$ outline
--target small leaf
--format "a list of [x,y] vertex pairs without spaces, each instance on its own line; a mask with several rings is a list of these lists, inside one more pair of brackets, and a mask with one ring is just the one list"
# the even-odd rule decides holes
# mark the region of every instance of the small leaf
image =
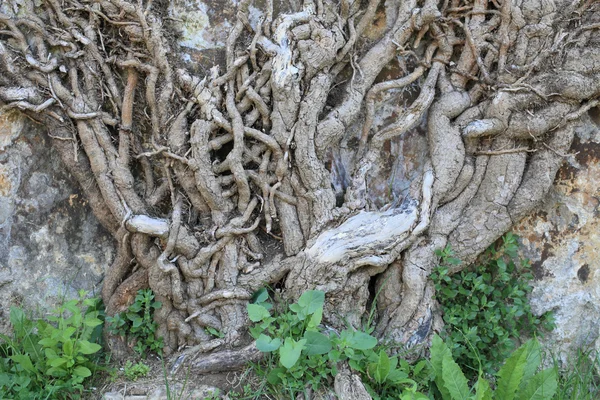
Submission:
[[75,333],[76,332],[76,328],[74,327],[69,327],[62,331],[61,337],[61,341],[64,342],[68,341]]
[[252,297],[251,302],[256,304],[265,302],[269,297],[267,289],[263,287],[254,293]]
[[60,357],[52,360],[49,364],[52,367],[59,367],[67,363],[68,360],[64,358]]
[[41,345],[48,348],[56,346],[58,342],[58,340],[50,338],[45,338],[37,342]]
[[274,368],[269,372],[267,376],[267,380],[271,385],[275,386],[281,384],[282,381],[278,374],[284,374],[287,372],[286,369],[282,368]]
[[91,376],[91,371],[87,368],[83,366],[77,366],[73,371],[73,375],[85,378]]
[[307,330],[312,330],[317,331],[318,329],[318,325],[321,323],[323,314],[323,308],[318,308],[312,315],[307,327]]
[[99,344],[93,343],[90,342],[85,340],[82,340],[78,342],[78,350],[80,353],[88,355],[89,354],[93,354],[97,352],[102,348]]
[[247,307],[249,319],[253,322],[259,322],[271,316],[269,312],[264,306],[256,304],[248,304]]
[[278,349],[281,345],[281,338],[271,338],[267,335],[261,334],[256,341],[256,345],[257,349],[261,351],[266,353],[274,351]]
[[405,372],[399,369],[394,369],[392,368],[389,373],[387,379],[387,381],[393,384],[397,385],[403,383],[407,383],[408,374]]
[[87,316],[86,317],[84,321],[84,325],[88,327],[94,327],[98,326],[102,324],[102,321],[99,319],[95,317],[91,317]]
[[308,314],[305,308],[301,307],[299,304],[295,303],[290,305],[289,304],[289,309],[297,315],[298,320],[303,321],[305,320]]
[[68,356],[73,356],[73,341],[69,340],[68,340],[64,342],[62,346],[63,353]]
[[310,356],[313,355],[327,354],[332,348],[332,344],[330,339],[322,333],[318,332],[310,331],[306,331],[304,335],[304,339],[306,339],[306,343],[304,351],[306,355]]

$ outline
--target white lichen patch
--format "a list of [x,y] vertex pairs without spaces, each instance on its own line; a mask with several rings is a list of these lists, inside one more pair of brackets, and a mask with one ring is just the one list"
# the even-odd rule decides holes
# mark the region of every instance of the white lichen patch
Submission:
[[215,21],[211,19],[209,6],[205,3],[200,1],[186,0],[178,0],[171,3],[170,14],[174,19],[176,27],[180,30],[182,35],[179,41],[180,45],[198,50],[204,50],[224,47],[227,35],[231,28],[231,24],[228,20],[224,18],[220,21]]
[[362,212],[350,218],[337,228],[326,231],[319,236],[316,241],[306,252],[309,257],[323,264],[332,264],[339,261],[346,255],[368,250],[375,253],[393,246],[398,238],[409,232],[416,223],[418,218],[418,210],[413,204],[406,207],[396,208],[381,212]]

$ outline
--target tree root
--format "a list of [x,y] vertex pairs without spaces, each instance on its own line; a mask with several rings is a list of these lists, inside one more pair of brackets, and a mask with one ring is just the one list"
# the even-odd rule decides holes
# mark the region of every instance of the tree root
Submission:
[[[155,317],[170,353],[189,345],[188,355],[240,344],[248,322],[243,311],[254,291],[268,284],[282,283],[291,298],[313,287],[327,291],[326,319],[333,324],[358,323],[368,304],[370,280],[375,276],[381,289],[378,334],[416,345],[438,326],[428,276],[435,263],[434,251],[449,244],[465,262],[452,271],[457,272],[542,201],[573,138],[573,124],[600,101],[600,78],[592,57],[573,57],[597,46],[588,34],[597,28],[595,8],[569,7],[557,11],[546,2],[538,11],[524,13],[512,2],[478,2],[464,7],[458,0],[439,9],[435,0],[391,2],[386,28],[369,39],[366,34],[376,17],[379,1],[371,0],[363,10],[359,2],[308,1],[294,13],[274,15],[276,8],[270,0],[259,24],[249,24],[249,0],[241,2],[227,42],[224,72],[215,67],[202,79],[182,70],[173,71],[174,60],[160,3],[122,0],[84,0],[69,9],[57,0],[49,0],[35,8],[31,0],[12,0],[26,5],[24,15],[0,14],[0,106],[19,110],[48,127],[53,144],[69,172],[78,180],[96,216],[117,241],[117,255],[106,275],[102,294],[110,315],[128,308],[137,290],[149,286],[164,305]],[[383,207],[371,200],[378,189],[370,179],[386,169],[388,145],[426,124],[429,158],[405,197]],[[405,92],[407,106],[383,126],[376,119],[375,99],[384,89],[420,86],[416,99]],[[234,368],[261,355],[252,345],[190,361],[197,371]],[[417,62],[408,75],[376,81],[386,66],[409,55]],[[207,326],[224,330],[224,340],[212,340],[203,330]],[[574,11],[582,25],[575,29],[569,25]],[[332,173],[340,176],[333,190]]]

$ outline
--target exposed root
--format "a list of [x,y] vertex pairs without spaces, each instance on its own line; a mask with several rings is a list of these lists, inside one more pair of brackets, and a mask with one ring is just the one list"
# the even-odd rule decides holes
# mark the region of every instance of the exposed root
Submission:
[[[367,305],[369,279],[390,280],[382,292],[378,333],[413,344],[423,341],[436,324],[428,275],[435,261],[433,252],[449,243],[467,263],[542,201],[571,142],[574,122],[600,102],[600,75],[592,57],[578,56],[598,47],[591,34],[598,28],[596,10],[588,5],[557,10],[547,1],[535,12],[523,13],[514,2],[445,2],[410,0],[390,3],[391,14],[380,32],[370,32],[380,1],[358,2],[308,1],[294,13],[274,15],[278,8],[269,0],[258,24],[249,24],[249,0],[241,1],[227,42],[224,72],[214,66],[203,79],[173,68],[176,50],[168,43],[162,7],[150,1],[83,0],[68,7],[57,0],[49,0],[34,8],[31,0],[9,0],[26,5],[24,15],[0,14],[0,107],[15,109],[48,126],[53,145],[68,169],[79,182],[96,216],[117,240],[117,256],[107,272],[102,293],[109,315],[127,308],[139,288],[150,287],[164,305],[155,315],[169,354],[189,346],[184,357],[199,371],[236,368],[260,355],[253,345],[196,359],[199,354],[241,343],[247,324],[243,308],[257,288],[285,280],[286,295],[294,296],[315,287],[327,291],[327,321],[341,325],[344,319],[357,324]],[[379,208],[371,199],[376,189],[370,179],[385,170],[390,145],[423,124],[426,117],[429,158],[405,197]],[[376,98],[382,91],[416,86],[420,86],[415,97],[406,91],[406,107],[383,125],[376,121]],[[411,73],[376,84],[379,75],[394,59],[403,64],[406,55],[417,61]],[[222,329],[225,339],[213,340],[204,331],[204,326]],[[581,26],[569,26],[574,11]],[[339,180],[332,189],[332,171]]]

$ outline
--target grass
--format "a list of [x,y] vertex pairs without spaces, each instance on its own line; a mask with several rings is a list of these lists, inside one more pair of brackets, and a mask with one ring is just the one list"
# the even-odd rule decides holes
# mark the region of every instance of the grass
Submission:
[[554,399],[557,400],[592,400],[600,398],[600,351],[593,349],[585,349],[579,348],[576,353],[567,359],[566,365],[555,355],[552,356],[552,361],[554,365],[559,371],[558,389]]

